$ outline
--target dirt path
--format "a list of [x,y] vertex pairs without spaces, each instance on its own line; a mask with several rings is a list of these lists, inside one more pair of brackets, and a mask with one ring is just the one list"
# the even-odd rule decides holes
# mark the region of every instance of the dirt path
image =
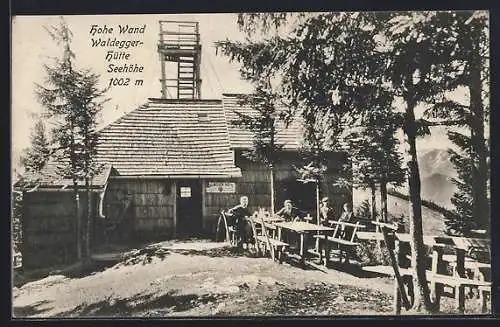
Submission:
[[132,254],[114,266],[80,278],[61,275],[54,275],[22,286],[13,292],[14,317],[25,317],[128,316],[161,316],[255,315],[391,314],[392,282],[385,278],[360,278],[344,272],[331,270],[327,274],[317,270],[306,270],[287,264],[277,264],[266,258],[255,258],[236,253],[222,244],[198,241],[183,243],[160,243]]

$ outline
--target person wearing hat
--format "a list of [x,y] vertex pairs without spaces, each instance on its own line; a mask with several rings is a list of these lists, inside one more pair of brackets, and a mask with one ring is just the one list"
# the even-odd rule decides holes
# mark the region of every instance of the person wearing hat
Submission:
[[328,197],[323,197],[320,204],[320,222],[321,224],[325,224],[330,220],[334,220],[335,218],[334,212],[332,208],[330,206]]
[[279,210],[276,214],[276,215],[281,217],[286,221],[292,221],[299,217],[299,211],[295,206],[294,208],[293,204],[291,200],[285,200],[284,203],[284,207]]

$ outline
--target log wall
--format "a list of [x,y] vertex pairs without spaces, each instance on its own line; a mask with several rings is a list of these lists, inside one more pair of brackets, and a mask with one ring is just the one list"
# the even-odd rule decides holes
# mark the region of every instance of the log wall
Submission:
[[[23,209],[22,220],[23,242],[21,249],[23,258],[23,269],[34,269],[47,267],[55,265],[74,263],[77,259],[77,242],[75,208],[74,194],[70,191],[61,192],[61,191],[38,191],[23,194]],[[80,206],[79,217],[82,223],[82,234],[86,225],[87,209],[87,201],[86,193],[80,192]],[[97,212],[98,194],[93,193],[93,217]],[[91,231],[95,230],[93,222],[91,224]]]
[[131,205],[126,216],[123,217],[123,224],[127,230],[127,237],[142,239],[148,239],[166,237],[172,236],[174,224],[175,182],[169,180],[153,179],[149,180],[141,179],[114,179],[109,182],[105,200],[106,206],[105,213],[106,219],[115,220],[120,218],[118,216],[121,211],[127,198],[131,200]]

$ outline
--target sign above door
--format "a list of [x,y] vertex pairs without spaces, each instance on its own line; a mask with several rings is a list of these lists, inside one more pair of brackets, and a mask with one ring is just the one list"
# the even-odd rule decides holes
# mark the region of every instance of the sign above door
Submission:
[[236,191],[236,183],[232,182],[208,182],[206,189],[207,194],[208,193],[235,193]]

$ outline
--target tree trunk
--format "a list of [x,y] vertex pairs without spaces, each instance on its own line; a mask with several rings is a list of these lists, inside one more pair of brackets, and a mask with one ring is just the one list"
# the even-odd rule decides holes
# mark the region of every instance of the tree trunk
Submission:
[[[272,151],[269,156],[268,158],[270,163],[270,170],[271,202],[271,217],[274,217],[275,211],[275,199],[274,182],[275,170],[274,172],[275,167],[274,167],[276,151],[275,137],[276,135],[275,123],[276,123],[275,119],[272,119],[270,127],[270,148]],[[268,79],[267,84],[268,82],[268,87],[270,87],[270,79]]]
[[[371,219],[372,221],[377,220],[378,222],[378,219],[376,213],[376,190],[375,183],[371,183],[370,185],[371,195]],[[377,228],[378,230],[378,227]]]
[[405,99],[407,104],[405,115],[405,132],[407,136],[407,141],[409,146],[407,168],[410,202],[409,201],[410,210],[409,214],[410,230],[411,264],[413,269],[414,291],[415,297],[412,309],[416,311],[421,311],[432,312],[433,310],[426,275],[425,249],[423,239],[422,215],[421,206],[421,185],[416,147],[416,127],[414,109],[417,103],[412,99]]
[[[371,216],[371,220],[379,222],[379,216],[377,216],[376,209],[376,187],[374,182],[372,182],[371,184],[370,182],[371,200],[371,213],[370,211]],[[381,232],[380,227],[378,224],[375,227],[375,232],[377,233]],[[380,244],[383,242],[381,241],[376,243],[380,246]]]
[[74,178],[73,183],[73,191],[75,204],[75,208],[76,230],[76,244],[77,256],[77,260],[81,260],[82,258],[82,254],[81,233],[81,228],[82,230],[80,215],[80,202],[78,190],[78,185],[76,180]]
[[387,184],[385,180],[386,179],[382,179],[380,184],[381,204],[381,218],[382,222],[388,222],[388,218],[387,199]]
[[487,191],[487,185],[489,176],[487,162],[488,151],[486,145],[484,133],[484,108],[482,100],[482,92],[481,71],[482,61],[479,55],[479,35],[472,41],[478,43],[474,44],[473,56],[470,67],[470,106],[471,116],[470,125],[472,130],[471,137],[473,159],[471,158],[473,163],[472,176],[473,185],[472,186],[473,210],[472,212],[474,220],[480,228],[485,228],[489,233],[490,225],[490,214]]
[[86,186],[87,200],[87,214],[86,225],[85,246],[85,256],[88,260],[90,257],[90,244],[91,230],[92,208],[92,197],[90,185],[89,180],[89,178],[86,178],[85,182]]
[[75,158],[75,151],[74,130],[74,126],[72,122],[70,125],[71,132],[70,147],[70,159],[71,169],[73,174],[72,178],[73,186],[73,190],[75,205],[76,232],[76,236],[77,258],[78,261],[82,259],[82,246],[81,242],[82,234],[81,236],[82,230],[80,212],[80,202],[79,195],[78,182],[74,174],[74,170],[76,165]]
[[317,224],[319,227],[320,223],[320,183],[318,179],[316,182],[316,216]]
[[271,196],[271,217],[273,217],[275,212],[275,201],[274,182],[274,166],[272,163],[270,166],[270,178]]

